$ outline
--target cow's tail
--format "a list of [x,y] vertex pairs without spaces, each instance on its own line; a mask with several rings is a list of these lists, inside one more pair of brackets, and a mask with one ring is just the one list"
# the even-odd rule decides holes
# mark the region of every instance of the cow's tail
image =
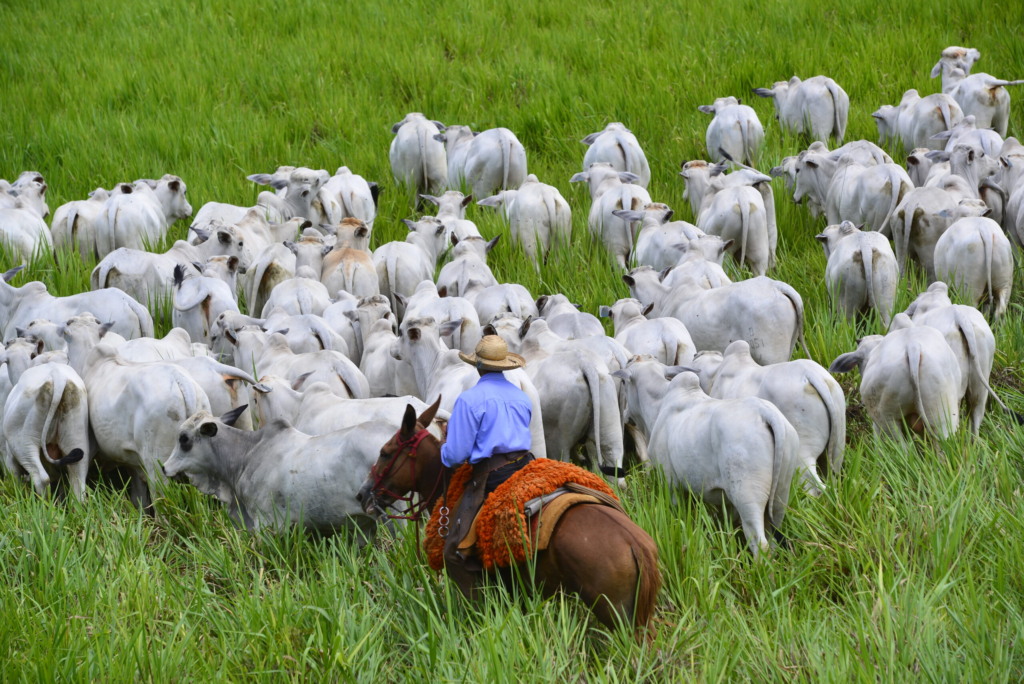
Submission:
[[90,277],[90,285],[93,291],[110,287],[109,283],[110,273],[116,272],[116,268],[111,261],[104,259],[92,271]]
[[929,432],[933,432],[933,426],[927,415],[921,391],[920,368],[923,358],[922,349],[917,341],[911,340],[907,347],[907,359],[909,367],[910,382],[916,408],[920,419],[925,427]]
[[420,126],[418,132],[419,158],[421,179],[417,186],[417,193],[423,191],[430,192],[433,190],[428,186],[429,173],[427,163],[427,143],[426,136],[430,133],[425,126]]
[[997,298],[993,288],[992,270],[992,266],[994,246],[994,233],[990,238],[979,232],[983,245],[983,255],[986,271],[986,283],[987,293],[991,306],[993,316],[997,305]]
[[795,325],[795,329],[791,340],[790,355],[798,342],[801,346],[807,359],[812,359],[811,355],[804,336],[804,308],[801,295],[791,286],[783,281],[774,281],[777,290],[789,300],[794,310],[796,318]]
[[[833,473],[838,474],[841,468],[844,456],[846,425],[845,400],[841,405],[837,400],[836,394],[823,378],[815,372],[806,376],[807,381],[819,396],[825,408],[829,423],[829,435],[826,446],[826,453],[829,466]],[[839,397],[843,396],[840,389]]]
[[[787,462],[792,455],[786,453],[786,427],[793,429],[778,410],[771,407],[775,410],[762,410],[762,417],[772,434],[773,442],[772,465],[772,475],[767,506],[768,519],[775,529],[780,527],[785,514],[785,507],[788,502],[790,484],[784,481],[787,474]],[[815,473],[809,473],[821,490],[826,488]],[[790,482],[793,477],[790,471]]]
[[939,106],[939,112],[943,122],[944,128],[943,130],[947,131],[951,130],[953,126],[952,115],[950,109],[948,100],[943,99]]
[[830,79],[826,82],[826,86],[832,98],[833,104],[833,134],[836,138],[837,143],[841,145],[845,136],[845,131],[848,112],[848,101],[844,101],[842,91],[835,81]]
[[593,437],[595,445],[596,460],[598,467],[604,464],[601,442],[600,428],[601,424],[601,403],[600,376],[594,363],[581,352],[577,352],[577,356],[580,362],[580,366],[590,393],[593,425]]
[[[43,444],[42,452],[46,461],[53,465],[62,466],[81,460],[82,454],[69,455],[59,459],[53,459],[46,448],[48,438],[65,391],[67,379],[62,373],[55,376],[51,375],[47,382],[50,386],[51,394],[44,421],[41,435]],[[79,399],[85,400],[85,396]]]
[[741,237],[740,259],[739,263],[741,267],[746,263],[746,254],[750,224],[750,202],[741,196],[740,203]]
[[979,358],[980,350],[974,326],[964,318],[963,309],[955,308],[954,319],[968,352],[969,371],[977,375],[982,381],[987,391],[1004,411],[1012,413],[1011,409],[1007,406],[995,392],[988,382],[988,378],[981,367]]
[[874,289],[873,259],[874,251],[873,247],[862,240],[860,244],[863,273],[865,282],[867,302],[869,310],[875,310],[877,301]]
[[[901,254],[899,262],[899,271],[901,275],[905,273],[909,258],[910,240],[913,229],[918,219],[923,216],[923,209],[920,207],[905,207],[903,213],[903,234],[898,242],[901,249]],[[893,235],[895,243],[896,235]]]
[[500,137],[500,142],[502,158],[502,179],[501,190],[505,190],[509,189],[509,177],[511,161],[511,150],[512,144],[509,136],[503,133]]
[[389,252],[386,254],[385,267],[387,281],[388,295],[391,305],[392,310],[397,313],[399,311],[397,298],[395,294],[398,286],[398,278],[397,273],[398,269],[397,262],[397,256]]
[[889,179],[891,187],[891,194],[889,206],[883,219],[875,230],[885,234],[885,230],[888,226],[890,221],[903,197],[905,194],[904,181],[897,173],[895,165],[889,168]]

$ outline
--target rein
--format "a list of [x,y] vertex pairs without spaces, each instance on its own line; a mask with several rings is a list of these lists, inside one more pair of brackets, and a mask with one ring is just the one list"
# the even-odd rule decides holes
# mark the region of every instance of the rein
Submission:
[[393,471],[401,455],[407,450],[412,470],[412,481],[416,483],[416,453],[420,443],[430,434],[427,428],[423,428],[407,439],[401,439],[399,430],[394,437],[398,448],[379,473],[375,466],[370,470],[375,479],[371,492],[376,493],[384,493],[398,501],[403,501],[409,503],[407,511],[403,514],[392,513],[386,514],[389,519],[401,519],[419,522],[423,513],[429,506],[441,486],[446,469],[442,467],[439,471],[438,476],[428,495],[422,496],[418,503],[413,503],[414,495],[413,491],[406,495],[399,494],[383,486],[383,482]]

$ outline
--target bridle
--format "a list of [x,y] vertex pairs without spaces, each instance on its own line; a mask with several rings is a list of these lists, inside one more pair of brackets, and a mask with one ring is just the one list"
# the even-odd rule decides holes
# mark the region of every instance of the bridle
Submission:
[[397,501],[408,502],[409,506],[404,514],[392,513],[386,514],[388,518],[418,521],[442,488],[442,483],[446,469],[439,468],[438,475],[428,495],[420,497],[419,503],[413,503],[415,492],[410,489],[409,493],[404,495],[383,486],[384,480],[390,476],[395,469],[400,456],[407,451],[412,470],[411,474],[412,482],[416,482],[417,449],[423,440],[431,434],[426,428],[421,428],[409,438],[402,438],[400,429],[393,438],[398,448],[378,472],[376,464],[371,468],[370,477],[374,479],[370,491],[375,498],[378,493],[385,494]]

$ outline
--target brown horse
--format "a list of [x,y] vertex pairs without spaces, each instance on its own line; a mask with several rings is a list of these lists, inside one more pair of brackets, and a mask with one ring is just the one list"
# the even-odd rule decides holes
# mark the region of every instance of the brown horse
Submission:
[[[613,628],[622,621],[632,624],[638,636],[646,634],[661,582],[656,545],[652,538],[626,515],[607,505],[581,503],[568,509],[555,527],[548,549],[536,553],[533,576],[535,584],[547,597],[560,590],[578,594],[604,625]],[[445,469],[440,459],[441,443],[423,428],[433,420],[439,401],[417,418],[414,408],[407,405],[401,428],[382,448],[379,458],[357,496],[368,513],[379,513],[397,500],[411,501],[414,493],[420,501],[413,508],[415,512],[430,511],[443,493]]]

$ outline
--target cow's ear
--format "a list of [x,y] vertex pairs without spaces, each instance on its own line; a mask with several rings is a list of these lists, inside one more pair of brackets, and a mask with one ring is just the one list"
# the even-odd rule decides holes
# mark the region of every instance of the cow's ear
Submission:
[[212,421],[208,421],[199,426],[199,434],[203,436],[208,438],[213,437],[217,434],[218,428],[216,422]]
[[462,201],[461,202],[461,206],[464,208],[468,206],[473,200],[473,195],[471,194],[469,195],[464,197]]
[[634,287],[636,284],[635,278],[630,275],[622,275],[622,279],[625,284],[630,287]]
[[646,317],[650,314],[654,307],[654,303],[652,302],[645,307],[642,312],[642,315]]
[[858,351],[843,354],[836,358],[830,366],[828,370],[832,373],[845,373],[850,371],[859,366],[862,359],[862,354]]

